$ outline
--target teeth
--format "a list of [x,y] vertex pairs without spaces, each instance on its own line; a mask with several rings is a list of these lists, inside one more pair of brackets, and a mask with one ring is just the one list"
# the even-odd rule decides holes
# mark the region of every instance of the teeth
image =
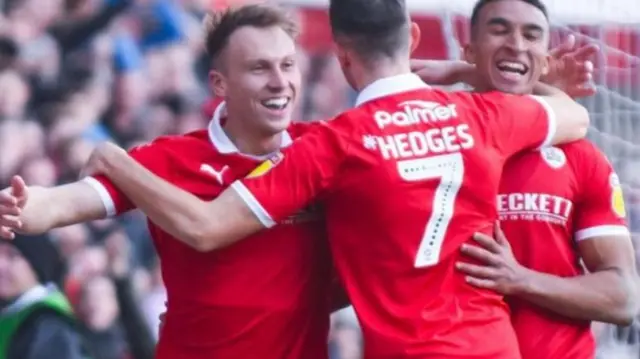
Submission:
[[288,104],[289,100],[287,97],[281,97],[279,98],[274,98],[262,101],[261,103],[266,107],[273,109],[281,109],[285,107]]
[[507,61],[502,61],[498,62],[497,67],[502,71],[518,72],[522,74],[526,73],[527,70],[525,65],[521,63],[517,62]]

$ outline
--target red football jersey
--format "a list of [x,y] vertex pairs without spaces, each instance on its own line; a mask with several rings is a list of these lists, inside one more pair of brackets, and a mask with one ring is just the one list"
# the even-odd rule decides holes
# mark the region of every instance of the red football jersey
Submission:
[[[327,340],[329,321],[328,295],[331,273],[329,254],[324,225],[317,212],[307,211],[290,216],[280,225],[223,249],[206,253],[199,252],[170,236],[153,223],[149,223],[150,232],[161,261],[162,273],[168,295],[168,310],[157,353],[157,359],[255,359],[258,352],[260,358],[289,359],[327,358]],[[244,176],[264,159],[241,155],[225,134],[218,120],[219,116],[214,116],[209,129],[181,136],[165,137],[131,151],[131,155],[147,168],[171,183],[205,200],[211,200],[236,179]],[[101,194],[110,214],[119,214],[132,209],[132,204],[106,177],[99,176],[87,179]],[[284,147],[306,129],[308,125],[294,124],[282,140]]]
[[465,282],[464,276],[453,268],[460,256],[459,249],[478,230],[491,231],[493,221],[497,219],[496,197],[503,164],[509,156],[523,149],[537,147],[551,139],[555,130],[554,118],[542,99],[495,93],[484,95],[463,92],[449,93],[429,88],[416,75],[409,74],[379,80],[362,91],[358,98],[358,107],[308,132],[281,154],[266,162],[247,178],[232,185],[266,227],[318,199],[323,202],[335,265],[362,324],[366,358],[464,358],[511,359],[520,357],[504,299],[494,292],[476,289]]
[[[583,273],[575,242],[602,236],[629,234],[625,221],[624,205],[619,180],[605,156],[586,139],[573,143],[520,154],[508,161],[504,169],[498,200],[498,207],[503,230],[510,241],[516,258],[524,265],[539,272],[548,273],[563,277],[577,276]],[[511,298],[512,316],[523,359],[582,359],[595,357],[595,344],[590,328],[590,322],[569,319],[518,298]]]

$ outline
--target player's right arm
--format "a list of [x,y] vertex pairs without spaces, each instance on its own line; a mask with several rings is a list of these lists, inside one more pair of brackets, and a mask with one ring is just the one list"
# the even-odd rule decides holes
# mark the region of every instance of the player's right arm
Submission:
[[502,155],[507,158],[521,151],[557,144],[569,142],[582,138],[586,135],[590,120],[586,108],[576,102],[563,92],[550,86],[541,84],[537,88],[539,95],[515,95],[496,92],[471,94],[473,106],[477,108],[481,121],[482,130],[486,131],[485,136]]

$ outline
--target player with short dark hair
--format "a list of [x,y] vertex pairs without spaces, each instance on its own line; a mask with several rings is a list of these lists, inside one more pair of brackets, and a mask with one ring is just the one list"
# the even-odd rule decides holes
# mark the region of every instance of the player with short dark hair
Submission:
[[[518,339],[523,359],[581,359],[595,357],[595,342],[591,330],[591,321],[609,322],[620,325],[630,325],[638,310],[637,276],[633,246],[625,222],[624,202],[618,177],[603,153],[586,139],[521,154],[508,161],[504,169],[497,203],[503,232],[497,227],[495,240],[485,235],[477,237],[479,247],[468,247],[462,250],[478,262],[459,264],[461,270],[467,274],[469,283],[475,286],[492,289],[508,296],[512,312],[512,320]],[[473,36],[465,51],[467,59],[475,64],[480,76],[479,91],[498,90],[513,93],[531,93],[535,84],[540,78],[547,60],[549,41],[549,24],[544,6],[538,1],[512,0],[482,0],[477,3],[472,20]],[[593,66],[585,61],[597,51],[597,47],[588,46],[578,50],[577,62],[563,60],[559,65],[579,76],[582,66]],[[564,51],[573,51],[575,37],[570,37]],[[580,96],[589,88],[574,88],[573,94]]]
[[[323,222],[315,209],[310,208],[292,215],[273,229],[252,236],[242,243],[212,253],[201,253],[177,240],[151,220],[148,225],[161,262],[163,278],[168,293],[168,308],[157,351],[157,359],[246,359],[258,357],[268,359],[326,359],[329,321],[329,293],[331,262],[326,245]],[[243,177],[273,153],[289,145],[312,124],[291,124],[291,115],[300,91],[301,76],[296,63],[295,23],[282,9],[267,5],[251,5],[230,9],[207,20],[207,47],[214,65],[210,73],[211,86],[216,94],[226,101],[218,106],[208,128],[184,135],[163,137],[129,152],[131,158],[162,178],[204,200],[211,200],[235,180]],[[71,184],[52,188],[27,187],[19,176],[14,178],[12,186],[0,194],[0,237],[13,238],[9,228],[28,234],[40,233],[53,228],[124,213],[136,207],[130,198],[105,176],[93,176]]]
[[[152,219],[170,233],[179,233],[178,239],[204,251],[224,248],[248,235],[270,227],[316,200],[324,205],[333,259],[362,325],[366,358],[473,358],[510,359],[519,357],[517,342],[502,295],[470,286],[455,268],[461,245],[468,242],[476,231],[490,232],[496,216],[496,197],[503,163],[515,153],[553,143],[573,140],[584,136],[589,121],[586,110],[560,91],[540,84],[537,90],[546,96],[536,97],[499,94],[448,93],[431,88],[410,72],[410,52],[421,36],[418,27],[410,23],[404,1],[360,0],[337,0],[330,3],[330,13],[339,61],[349,83],[359,92],[356,107],[309,131],[284,152],[275,155],[212,202],[206,202],[172,186],[138,165],[116,146],[105,145],[93,153],[89,170],[106,174]],[[388,46],[375,43],[363,50],[362,39],[374,39],[367,34],[387,35],[402,34],[404,39]]]

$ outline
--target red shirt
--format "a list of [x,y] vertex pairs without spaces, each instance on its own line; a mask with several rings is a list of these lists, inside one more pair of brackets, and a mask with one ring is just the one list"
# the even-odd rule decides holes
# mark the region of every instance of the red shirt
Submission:
[[[199,252],[172,237],[150,221],[149,228],[156,248],[161,260],[162,272],[168,295],[168,311],[157,353],[157,359],[253,359],[257,357],[276,359],[326,359],[329,318],[328,288],[330,277],[330,260],[324,234],[324,223],[314,210],[283,218],[283,224],[248,238],[241,242],[223,249],[206,253]],[[217,111],[208,131],[202,130],[182,136],[165,137],[133,150],[130,155],[156,174],[175,185],[205,200],[212,200],[235,179],[243,177],[264,159],[241,155],[223,132],[218,119],[221,111]],[[105,177],[100,176],[89,180],[101,194],[110,214],[119,214],[133,208],[131,202]],[[298,137],[309,125],[294,124],[283,138],[283,147],[292,142],[291,137]]]
[[319,198],[323,202],[335,265],[362,324],[366,358],[448,358],[514,359],[520,356],[504,299],[496,293],[471,287],[454,267],[462,243],[469,241],[475,230],[490,231],[497,216],[496,199],[503,164],[509,156],[523,149],[538,147],[553,136],[555,119],[541,99],[495,93],[484,95],[465,93],[449,93],[428,88],[417,76],[409,74],[380,80],[366,88],[359,96],[358,107],[308,132],[288,149],[265,164],[252,176],[231,185],[267,227]]
[[[572,143],[521,154],[508,161],[505,167],[498,198],[498,207],[503,230],[510,241],[516,257],[522,264],[537,271],[564,277],[578,276],[583,273],[576,247],[576,241],[591,240],[595,237],[615,235],[629,235],[624,219],[624,205],[619,180],[605,156],[586,139]],[[582,359],[595,357],[595,344],[590,328],[590,322],[569,319],[518,298],[511,298],[512,318],[524,359]]]

